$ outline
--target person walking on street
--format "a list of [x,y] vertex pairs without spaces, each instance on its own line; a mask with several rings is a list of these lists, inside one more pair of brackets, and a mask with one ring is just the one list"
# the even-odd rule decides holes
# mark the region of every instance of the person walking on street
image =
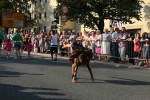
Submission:
[[21,35],[20,35],[18,30],[16,30],[16,34],[14,34],[12,39],[14,42],[14,47],[16,52],[16,56],[15,59],[18,59],[18,56],[21,60],[21,56],[20,51],[22,43],[22,39]]
[[29,41],[28,39],[28,43],[26,45],[27,50],[28,54],[27,59],[31,59],[31,56],[30,55],[33,48],[33,46],[30,39]]
[[53,59],[53,55],[55,52],[55,57],[54,61],[57,61],[57,57],[58,49],[58,41],[59,41],[58,37],[55,33],[55,30],[50,31],[52,32],[52,34],[50,38],[50,43],[51,41],[50,46],[50,50],[52,61]]
[[3,42],[2,40],[4,36],[2,32],[0,32],[0,56],[1,54],[2,41]]
[[10,59],[10,53],[12,48],[12,44],[10,39],[7,39],[6,46],[5,44],[7,58]]

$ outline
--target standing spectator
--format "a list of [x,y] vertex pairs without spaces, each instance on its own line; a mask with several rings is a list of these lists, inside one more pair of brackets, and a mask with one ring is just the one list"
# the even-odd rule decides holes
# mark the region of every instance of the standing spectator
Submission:
[[12,41],[12,36],[11,32],[8,32],[7,39],[11,39],[9,40]]
[[148,38],[148,33],[145,32],[142,34],[142,38],[140,39],[141,45],[141,59],[145,59],[145,46],[144,46],[146,42],[145,43],[145,39],[146,39],[150,40],[149,36]]
[[102,54],[104,55],[104,59],[106,62],[107,58],[107,55],[111,54],[110,53],[110,43],[111,37],[108,31],[108,29],[105,29],[105,33],[103,34],[102,35]]
[[145,43],[146,42],[144,46],[145,46],[145,49],[146,53],[145,51],[146,59],[146,66],[144,66],[144,68],[148,68],[150,65],[150,50],[149,39],[145,39]]
[[91,49],[91,45],[90,38],[91,34],[89,32],[85,38],[84,36],[85,47],[89,49]]
[[22,38],[22,47],[21,54],[25,49],[26,40],[25,36],[23,32],[20,33],[22,34],[20,34]]
[[118,42],[119,47],[120,48],[118,48],[121,60],[121,63],[124,64],[125,62],[125,43],[126,35],[122,30],[120,33],[119,40],[119,44]]
[[10,54],[12,46],[10,39],[7,39],[6,46],[5,44],[6,50],[6,54],[8,59],[10,59]]
[[71,45],[75,40],[75,36],[74,33],[71,32],[71,36],[70,34],[68,41],[70,42]]
[[81,39],[82,42],[84,37],[83,35],[82,37],[82,32],[79,32],[79,37],[77,38]]
[[43,53],[44,49],[44,34],[41,30],[41,33],[39,35],[39,41],[40,53]]
[[60,47],[60,56],[63,56],[67,53],[64,52],[68,50],[66,48],[64,49],[61,48],[65,45],[66,40],[67,42],[66,32],[64,31],[63,30],[62,34],[59,39]]
[[49,46],[47,45],[49,45],[48,41],[49,43],[48,38],[46,35],[44,38],[44,50],[47,54],[48,52]]
[[[36,35],[34,31],[31,36],[31,41],[33,46],[34,41],[37,36]],[[33,50],[34,52],[34,49]]]
[[96,53],[98,56],[98,60],[101,61],[101,41],[102,37],[101,39],[101,34],[100,30],[97,30],[96,35]]
[[0,32],[0,56],[1,54],[1,50],[3,41],[2,41],[4,36],[2,32]]
[[140,33],[137,33],[134,40],[134,52],[135,62],[137,66],[139,62],[140,53],[141,49],[140,37]]
[[25,35],[25,45],[28,43],[29,35],[27,32]]
[[38,38],[36,36],[34,41],[33,44],[34,53],[37,53],[38,51]]
[[112,51],[111,52],[113,57],[113,61],[114,63],[118,63],[118,62],[119,58],[118,60],[119,55],[118,48],[118,39],[120,35],[120,31],[119,28],[115,28],[115,32],[112,33]]
[[[110,41],[110,56],[109,60],[112,60],[113,62],[113,58],[112,55],[113,57],[112,45],[112,41]],[[110,30],[109,35],[110,33],[111,40],[112,38],[112,34],[115,32],[113,27],[111,27]]]
[[134,44],[133,39],[134,41],[133,33],[128,33],[128,35],[126,41],[126,55],[128,56],[129,60],[129,64],[133,64],[134,66]]
[[[91,44],[92,51],[95,55],[95,46],[96,48],[95,44],[96,36],[96,32],[94,31],[91,32],[90,40]],[[95,57],[93,55],[93,61]]]
[[7,33],[5,32],[4,34],[3,41],[4,53],[6,56],[6,47],[7,37]]
[[[68,34],[70,34],[69,37],[68,41],[70,45],[71,44],[74,43],[75,39],[76,39],[74,33],[70,31],[68,31]],[[71,52],[71,48],[67,48],[68,56],[69,56]]]
[[53,56],[55,53],[55,57],[54,61],[57,61],[57,57],[58,49],[58,43],[59,39],[54,30],[52,30],[52,34],[50,38],[51,43],[50,46],[50,51],[52,60],[53,60]]
[[124,27],[122,27],[121,31],[124,32],[125,38],[127,38],[128,33],[126,32],[126,28]]

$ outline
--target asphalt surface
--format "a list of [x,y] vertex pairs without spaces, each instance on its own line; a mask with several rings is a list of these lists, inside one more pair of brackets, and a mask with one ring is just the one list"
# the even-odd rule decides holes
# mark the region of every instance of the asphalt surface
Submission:
[[117,65],[112,63],[95,61],[91,61],[91,65],[95,79],[95,82],[93,83],[90,78],[90,75],[86,67],[84,66],[79,67],[78,72],[78,79],[77,83],[71,83],[71,63],[65,58],[58,58],[58,61],[51,61],[49,54],[32,54],[33,58],[30,60],[26,59],[26,53],[22,54],[22,59],[14,60],[14,52],[11,57],[11,59],[7,59],[4,55],[0,58],[0,100],[150,100],[150,69],[142,69],[134,66],[124,65]]

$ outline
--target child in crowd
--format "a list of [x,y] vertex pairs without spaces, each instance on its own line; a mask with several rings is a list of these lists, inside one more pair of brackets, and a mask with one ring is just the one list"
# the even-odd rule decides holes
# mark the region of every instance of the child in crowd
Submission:
[[32,52],[33,47],[31,43],[31,40],[28,40],[28,43],[25,45],[28,53],[27,59],[28,59],[32,58],[30,56],[31,50]]
[[34,47],[34,53],[37,53],[38,51],[38,40],[36,36],[35,39],[33,43]]
[[6,46],[7,38],[7,34],[5,33],[3,38],[3,42],[4,54],[7,55]]
[[12,44],[10,40],[11,39],[7,39],[7,42],[5,43],[5,47],[7,58],[10,59],[10,54],[12,46]]
[[147,68],[150,66],[150,61],[149,63],[150,59],[150,50],[149,39],[145,39],[145,43],[144,47],[145,45],[145,49],[146,61],[146,65],[142,67]]

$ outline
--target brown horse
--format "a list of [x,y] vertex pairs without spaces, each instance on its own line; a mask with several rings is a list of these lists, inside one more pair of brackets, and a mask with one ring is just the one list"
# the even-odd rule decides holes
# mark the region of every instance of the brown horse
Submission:
[[76,50],[75,53],[74,53],[71,55],[69,60],[72,62],[72,81],[74,84],[77,80],[77,71],[79,66],[83,65],[84,67],[84,65],[87,66],[88,69],[91,76],[92,82],[94,82],[94,79],[91,67],[90,66],[90,60],[92,59],[93,55],[92,51],[90,50]]

